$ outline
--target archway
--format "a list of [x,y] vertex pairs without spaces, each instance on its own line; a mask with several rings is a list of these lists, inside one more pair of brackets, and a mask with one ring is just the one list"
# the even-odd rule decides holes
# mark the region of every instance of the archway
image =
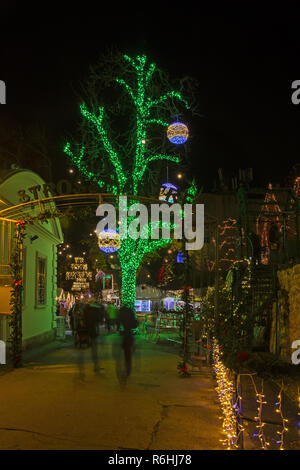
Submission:
[[[91,213],[96,214],[96,209],[102,202],[115,202],[119,195],[108,193],[79,193],[77,194],[68,194],[45,197],[23,202],[13,205],[9,205],[4,202],[0,211],[0,221],[4,221],[14,226],[13,232],[14,248],[11,259],[11,274],[12,278],[11,303],[11,316],[10,321],[11,333],[10,340],[14,366],[18,366],[21,362],[22,358],[22,322],[24,281],[23,270],[23,250],[26,227],[38,226],[53,220],[71,217],[76,211],[77,215],[80,209],[89,209]],[[158,203],[156,199],[139,196],[126,196],[134,201],[142,202],[146,205],[152,202]]]

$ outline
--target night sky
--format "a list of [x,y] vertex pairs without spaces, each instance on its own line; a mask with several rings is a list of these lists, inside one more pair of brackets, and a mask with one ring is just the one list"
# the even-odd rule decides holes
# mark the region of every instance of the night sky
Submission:
[[178,78],[188,75],[198,78],[199,108],[202,115],[188,123],[192,139],[190,145],[192,168],[197,174],[206,189],[210,189],[219,167],[235,170],[239,168],[253,167],[256,184],[263,185],[272,182],[283,183],[294,164],[300,161],[300,107],[291,103],[291,83],[300,78],[300,29],[297,20],[300,16],[295,10],[288,15],[249,15],[245,13],[239,17],[231,15],[209,16],[196,9],[193,16],[162,17],[101,15],[95,12],[91,17],[73,17],[50,20],[45,12],[26,20],[9,8],[1,17],[1,57],[0,78],[7,83],[7,104],[0,107],[0,122],[7,120],[16,120],[24,123],[37,121],[45,125],[59,146],[79,118],[78,101],[73,89],[88,74],[88,66],[97,60],[107,47],[116,46],[123,52],[130,54],[145,53],[163,69]]

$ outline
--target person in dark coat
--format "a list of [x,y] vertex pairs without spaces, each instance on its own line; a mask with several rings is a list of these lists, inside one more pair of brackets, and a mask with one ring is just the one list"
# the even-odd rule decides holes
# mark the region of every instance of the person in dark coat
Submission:
[[77,298],[76,297],[75,302],[69,311],[70,323],[70,325],[72,332],[73,337],[75,335],[75,331],[78,325],[78,317],[80,313],[82,307],[81,306],[80,300]]
[[92,357],[94,365],[94,372],[97,373],[100,371],[98,359],[98,345],[97,343],[98,331],[99,315],[98,308],[91,305],[90,303],[85,306],[84,312],[86,324],[87,329],[91,344]]
[[136,319],[135,314],[133,309],[125,305],[120,308],[118,321],[121,328],[120,333],[123,337],[122,346],[124,353],[125,364],[126,378],[130,376],[132,364],[132,353],[134,344],[133,329],[137,328],[138,324]]
[[57,300],[56,307],[56,316],[59,316],[60,314],[60,304]]

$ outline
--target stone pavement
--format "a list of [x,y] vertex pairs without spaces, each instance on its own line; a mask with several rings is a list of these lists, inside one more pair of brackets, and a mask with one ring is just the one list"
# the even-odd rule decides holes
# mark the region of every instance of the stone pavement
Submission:
[[28,353],[24,368],[17,369],[0,377],[1,402],[0,409],[0,449],[110,449],[119,450],[126,449],[185,450],[224,449],[219,440],[223,438],[221,432],[220,409],[211,370],[205,366],[190,378],[180,378],[177,374],[178,356],[174,345],[168,346],[152,343],[139,336],[136,337],[136,351],[131,378],[125,386],[117,380],[116,365],[121,366],[120,357],[119,335],[115,334],[105,335],[101,334],[99,348],[100,366],[104,368],[99,375],[94,375],[90,349],[76,350],[70,342],[57,349],[46,348],[43,354],[36,358]]

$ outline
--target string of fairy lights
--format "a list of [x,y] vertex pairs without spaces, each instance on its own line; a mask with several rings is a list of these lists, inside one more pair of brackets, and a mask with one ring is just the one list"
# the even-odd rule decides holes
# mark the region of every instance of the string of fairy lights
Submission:
[[266,438],[264,433],[264,429],[265,423],[262,418],[263,414],[263,405],[267,405],[267,401],[265,400],[265,396],[263,392],[263,379],[262,381],[261,392],[259,393],[258,391],[252,375],[250,375],[251,379],[255,392],[256,397],[256,401],[258,405],[257,410],[257,415],[254,419],[256,423],[256,426],[257,432],[253,434],[253,437],[257,437],[260,441],[262,449],[267,450],[267,449],[270,444],[268,440]]
[[280,391],[278,395],[278,402],[276,403],[277,409],[276,408],[276,413],[280,414],[280,415],[282,422],[282,427],[281,431],[277,431],[277,434],[280,436],[276,442],[280,445],[280,450],[284,450],[284,434],[288,432],[288,426],[287,428],[288,419],[284,418],[283,414],[282,405],[282,397],[283,387],[283,383],[282,383]]
[[[227,450],[235,450],[240,448],[239,443],[240,437],[244,433],[245,428],[242,423],[243,419],[242,411],[242,397],[240,391],[240,384],[241,376],[246,376],[250,377],[254,392],[257,405],[257,412],[253,420],[255,424],[256,431],[253,433],[253,437],[258,439],[263,450],[269,450],[271,443],[267,438],[264,431],[266,422],[263,418],[263,410],[267,403],[264,391],[264,380],[261,381],[261,391],[259,391],[255,382],[254,377],[256,373],[237,374],[237,378],[234,382],[230,369],[226,368],[222,361],[222,355],[219,344],[215,338],[213,344],[212,356],[213,360],[213,367],[216,377],[217,384],[216,391],[220,402],[222,413],[222,428],[225,438],[220,440]],[[275,405],[275,412],[281,417],[281,430],[276,432],[278,436],[275,443],[279,446],[279,450],[285,450],[284,445],[284,437],[288,430],[288,419],[284,417],[282,401],[283,383],[282,384]],[[300,416],[300,394],[298,385],[298,416]]]
[[229,379],[228,375],[228,371],[220,359],[220,353],[219,348],[217,344],[214,345],[213,354],[214,369],[216,376],[216,378],[218,385],[216,389],[220,402],[223,415],[223,423],[222,425],[224,434],[226,435],[226,439],[220,440],[223,445],[227,445],[228,451],[234,447],[238,447],[236,444],[237,439],[236,426],[236,418],[232,401],[233,393],[234,389],[233,384]]
[[219,439],[222,445],[226,446],[227,450],[233,450],[239,448],[238,442],[240,435],[244,430],[243,426],[241,426],[237,418],[237,411],[238,407],[236,401],[234,401],[235,389],[234,383],[230,376],[230,370],[226,368],[221,359],[222,354],[221,354],[219,345],[216,339],[213,340],[213,359],[214,371],[216,375],[217,384],[216,391],[220,402],[222,413],[222,429],[226,437],[223,439]]

